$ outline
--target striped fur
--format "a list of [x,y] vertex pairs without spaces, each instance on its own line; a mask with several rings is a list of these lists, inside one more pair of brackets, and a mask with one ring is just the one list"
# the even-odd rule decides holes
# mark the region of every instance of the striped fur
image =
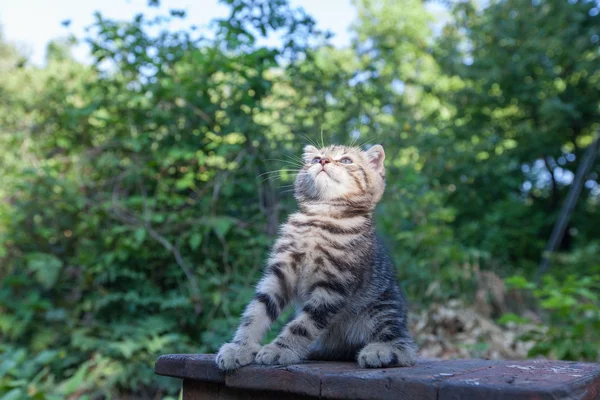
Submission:
[[[374,233],[372,212],[383,193],[385,185],[384,150],[377,144],[367,151],[341,146],[331,146],[321,149],[307,145],[304,154],[305,165],[298,174],[295,185],[295,194],[300,210],[288,218],[274,246],[263,277],[256,286],[256,295],[247,307],[232,342],[222,346],[217,356],[217,364],[221,369],[230,370],[253,362],[286,365],[296,363],[304,359],[355,360],[363,367],[409,366],[415,363],[416,346],[407,331],[405,300],[395,280],[395,271],[390,259]],[[296,304],[297,312],[295,318],[287,324],[275,340],[261,348],[260,343],[270,325],[290,303]]]

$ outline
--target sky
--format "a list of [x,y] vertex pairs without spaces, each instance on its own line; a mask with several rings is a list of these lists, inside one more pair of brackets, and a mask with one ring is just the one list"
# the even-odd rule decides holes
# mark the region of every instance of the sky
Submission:
[[[80,38],[85,36],[84,28],[92,23],[94,11],[98,11],[106,17],[129,20],[136,14],[142,12],[147,13],[153,10],[147,7],[147,0],[0,0],[0,25],[6,40],[16,44],[30,56],[30,61],[41,66],[44,62],[48,40],[64,37],[71,33]],[[291,5],[302,7],[315,18],[320,29],[328,30],[334,33],[332,44],[341,47],[350,44],[349,27],[356,17],[356,11],[349,0],[290,0]],[[164,11],[171,9],[186,9],[187,17],[181,27],[192,25],[205,26],[214,18],[227,16],[228,7],[222,5],[216,0],[162,0],[160,9]],[[74,56],[81,61],[85,61],[88,56],[87,46],[81,45],[74,50]],[[60,23],[69,19],[71,23],[68,28]]]

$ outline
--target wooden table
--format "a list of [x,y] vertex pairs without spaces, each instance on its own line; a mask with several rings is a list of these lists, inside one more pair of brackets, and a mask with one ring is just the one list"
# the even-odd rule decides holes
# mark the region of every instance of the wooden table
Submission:
[[233,372],[225,374],[216,367],[213,355],[182,355],[163,355],[156,361],[155,370],[157,374],[183,379],[183,400],[216,399],[315,399],[319,398],[340,399],[433,399],[437,400],[456,399],[573,399],[600,400],[600,364],[535,360],[527,361],[455,360],[420,360],[413,368],[360,369],[354,363],[336,362],[309,362],[286,367],[250,365]]

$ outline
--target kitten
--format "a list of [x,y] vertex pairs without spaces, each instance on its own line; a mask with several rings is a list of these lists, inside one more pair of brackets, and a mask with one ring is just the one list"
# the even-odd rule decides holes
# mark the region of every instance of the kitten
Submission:
[[[414,365],[416,356],[416,347],[406,327],[406,306],[404,298],[395,280],[395,270],[389,257],[374,232],[372,213],[383,193],[385,185],[384,148],[375,144],[367,152],[355,147],[333,146],[320,149],[306,145],[303,156],[304,164],[295,180],[295,194],[300,210],[290,216],[273,248],[264,276],[257,285],[255,297],[246,308],[232,343],[227,343],[220,348],[216,360],[218,367],[224,370],[232,370],[251,363],[290,365],[305,359],[340,360],[356,359],[361,368],[371,368]],[[260,342],[271,324],[291,301],[297,305],[297,314],[273,342],[261,348]]]

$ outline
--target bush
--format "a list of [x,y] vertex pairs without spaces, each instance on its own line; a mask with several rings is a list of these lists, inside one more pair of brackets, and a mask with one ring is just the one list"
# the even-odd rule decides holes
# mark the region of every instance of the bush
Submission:
[[[535,341],[535,345],[529,352],[530,356],[542,355],[556,359],[598,361],[600,357],[600,266],[595,259],[593,264],[588,264],[587,268],[576,273],[569,271],[580,267],[581,257],[587,253],[597,251],[598,245],[589,245],[587,250],[574,255],[562,257],[563,263],[554,267],[567,269],[557,277],[548,275],[543,277],[540,287],[520,276],[513,276],[506,281],[510,287],[530,292],[538,300],[544,323],[549,328],[534,332],[522,339]],[[564,262],[571,262],[567,267]],[[505,322],[509,317],[504,317]]]

